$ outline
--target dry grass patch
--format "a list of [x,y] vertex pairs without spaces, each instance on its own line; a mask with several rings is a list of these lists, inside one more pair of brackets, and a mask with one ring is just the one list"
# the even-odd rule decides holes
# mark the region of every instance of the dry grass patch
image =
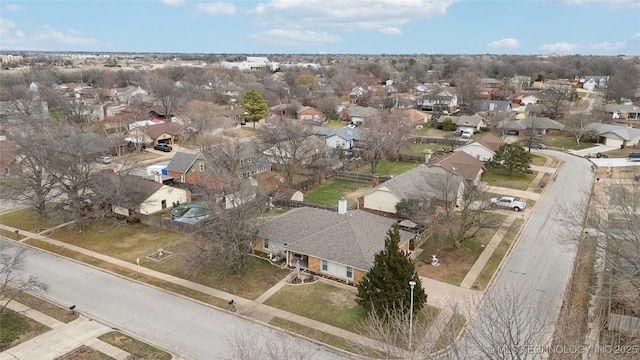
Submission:
[[23,315],[7,309],[2,313],[0,313],[0,352],[4,351],[46,332],[50,330],[50,328]]
[[99,337],[99,339],[142,359],[151,360],[171,360],[173,355],[156,347],[138,340],[116,331],[112,331]]
[[544,166],[547,160],[547,158],[543,156],[534,154],[532,154],[532,165],[540,166]]
[[110,360],[115,359],[94,349],[90,347],[84,345],[62,357],[58,358],[58,360]]
[[[448,241],[445,237],[435,234],[429,239],[419,246],[424,249],[417,258],[416,263],[418,274],[426,277],[459,286],[486,246],[497,231],[497,229],[483,229],[473,238],[465,240],[460,248],[456,248],[452,241]],[[431,266],[431,255],[436,255],[441,266]]]
[[29,231],[52,228],[65,222],[65,214],[61,211],[55,211],[52,209],[55,204],[47,204],[47,209],[48,219],[41,219],[37,212],[30,208],[25,208],[5,213],[0,216],[0,224],[6,225],[23,230]]
[[504,257],[508,252],[517,235],[524,224],[524,220],[520,219],[515,219],[505,234],[499,245],[498,245],[473,284],[473,287],[481,290],[485,289],[495,274],[501,263]]
[[542,193],[544,189],[548,184],[550,181],[553,175],[549,173],[545,173],[540,180],[537,187],[534,190],[535,193]]
[[15,301],[29,307],[55,319],[61,322],[68,323],[78,318],[79,314],[74,312],[73,314],[66,308],[60,306],[41,298],[22,291],[15,297]]

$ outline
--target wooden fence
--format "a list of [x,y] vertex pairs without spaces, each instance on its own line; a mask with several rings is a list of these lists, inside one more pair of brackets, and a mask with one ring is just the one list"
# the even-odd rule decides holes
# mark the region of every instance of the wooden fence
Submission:
[[162,228],[166,230],[187,234],[195,232],[197,229],[197,225],[188,223],[179,222],[169,219],[151,215],[137,214],[137,216],[141,222],[148,225]]
[[640,332],[640,318],[625,315],[613,314],[609,314],[608,328],[609,330],[625,332],[634,333]]
[[[337,171],[336,176],[337,178],[353,180],[367,182],[371,183],[373,181],[374,175],[369,174],[365,174],[355,173],[343,171]],[[379,183],[383,183],[391,179],[391,176],[379,176],[378,179]]]
[[292,208],[303,207],[309,207],[327,210],[337,212],[339,208],[335,207],[322,205],[310,203],[298,201],[286,199],[274,199],[273,202],[274,205]]

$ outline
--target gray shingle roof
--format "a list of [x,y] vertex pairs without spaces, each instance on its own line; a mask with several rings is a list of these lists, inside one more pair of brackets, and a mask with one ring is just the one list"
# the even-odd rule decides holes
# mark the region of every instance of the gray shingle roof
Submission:
[[199,156],[199,154],[194,154],[181,152],[177,152],[167,166],[166,170],[181,173],[186,173],[196,160]]
[[133,209],[137,208],[163,186],[161,183],[144,179],[144,178],[132,175],[122,175],[104,172],[97,175],[92,178],[89,185],[93,192],[110,204],[129,209]]
[[[346,214],[340,214],[331,211],[306,207],[290,210],[290,211],[262,225],[258,233],[259,237],[287,244],[286,249],[298,253],[323,259],[364,270],[368,270],[373,264],[375,254],[384,248],[384,242],[388,229],[394,224],[396,220],[361,211],[350,211]],[[401,230],[401,245],[410,239],[411,233]]]
[[463,178],[456,175],[452,176],[422,164],[419,166],[393,178],[364,193],[363,196],[369,195],[383,187],[386,188],[399,198],[404,199],[423,199],[427,193],[430,197],[435,197],[442,200],[443,197],[441,193],[442,185],[448,182],[452,182],[448,188],[450,192],[446,197],[450,199],[455,198],[458,189]]

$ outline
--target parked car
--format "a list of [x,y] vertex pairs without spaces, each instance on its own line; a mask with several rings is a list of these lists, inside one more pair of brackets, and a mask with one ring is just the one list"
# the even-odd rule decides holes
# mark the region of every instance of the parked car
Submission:
[[462,131],[461,137],[464,139],[469,139],[474,133],[474,131],[469,129]]
[[454,135],[458,137],[462,136],[463,132],[464,131],[459,130],[455,130],[454,133]]
[[512,209],[517,212],[526,208],[526,203],[521,201],[515,200],[515,197],[504,196],[500,198],[491,198],[490,200],[492,205],[498,207],[503,207]]
[[545,144],[539,143],[535,145],[535,148],[540,149],[540,150],[547,149],[547,146]]
[[96,161],[103,164],[109,164],[113,161],[112,160],[110,156],[101,156],[96,158]]
[[346,125],[347,130],[348,129],[352,129],[350,130],[356,129],[357,125],[353,123],[350,123]]
[[157,150],[165,152],[170,152],[172,151],[172,147],[170,145],[163,143],[159,143],[155,145],[154,146],[154,150]]

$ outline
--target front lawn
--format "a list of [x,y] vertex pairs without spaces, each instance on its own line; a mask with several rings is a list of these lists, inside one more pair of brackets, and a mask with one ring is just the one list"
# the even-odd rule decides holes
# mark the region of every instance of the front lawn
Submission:
[[363,333],[358,323],[366,317],[366,311],[356,303],[356,293],[318,281],[312,284],[292,286],[285,286],[265,301],[265,304],[306,317],[340,328],[356,333]]
[[485,289],[495,274],[495,273],[512,244],[524,223],[524,220],[520,219],[515,219],[514,221],[503,237],[500,243],[496,248],[494,252],[487,262],[474,283],[474,288],[481,290]]
[[536,172],[530,173],[516,173],[509,175],[508,172],[502,169],[488,168],[484,175],[484,181],[490,186],[502,187],[520,190],[527,190],[535,178],[537,174]]
[[576,142],[575,138],[571,137],[561,136],[552,136],[546,135],[543,142],[547,147],[562,150],[570,150],[568,149],[578,150],[593,147],[595,143],[585,142],[581,141],[579,145]]
[[[233,276],[212,276],[216,273],[212,268],[204,269],[198,274],[188,273],[185,269],[185,264],[188,260],[187,255],[187,248],[192,240],[190,236],[173,232],[139,223],[135,224],[123,224],[112,219],[90,220],[85,230],[81,233],[77,233],[71,225],[57,230],[50,234],[52,238],[135,264],[136,259],[140,259],[140,265],[158,271],[175,276],[250,299],[255,299],[289,273],[289,269],[281,269],[264,260],[253,258],[249,260],[246,272],[243,277]],[[154,261],[146,256],[156,252],[161,247],[165,253],[173,253],[171,257],[162,261]]]
[[[459,286],[469,271],[497,231],[497,229],[483,229],[474,238],[463,240],[461,248],[456,248],[452,242],[447,240],[443,235],[434,234],[432,237],[419,246],[423,249],[415,261],[418,268],[418,275],[430,278]],[[436,255],[441,266],[431,266],[432,255]],[[490,216],[495,216],[504,219],[504,216],[493,214]]]
[[0,313],[0,353],[30,339],[51,330],[48,327],[20,314],[7,309],[2,313]]
[[55,203],[48,203],[46,205],[48,217],[47,219],[41,219],[36,211],[30,208],[25,208],[10,212],[0,215],[0,224],[1,224],[28,231],[43,229],[48,229],[64,223],[64,213],[60,210],[53,210]]
[[[383,161],[378,164],[376,172],[379,176],[395,176],[399,175],[420,165],[420,163],[414,162],[387,161]],[[353,171],[353,172],[364,174],[371,174],[371,167],[370,163],[366,162],[362,165]]]
[[145,343],[121,333],[117,331],[113,331],[102,335],[98,338],[103,341],[127,352],[135,356],[133,358],[160,360],[171,360],[173,355],[149,344]]
[[432,154],[437,154],[437,150],[438,151],[443,148],[449,148],[448,145],[439,144],[423,143],[412,143],[408,146],[403,153],[404,154],[415,156],[426,156],[425,149],[431,150]]
[[547,158],[543,156],[534,154],[532,154],[532,165],[540,166],[544,166],[546,162]]
[[316,186],[312,189],[308,190],[304,195],[304,201],[306,202],[323,205],[337,207],[338,203],[338,200],[350,193],[364,188],[368,188],[371,186],[368,182],[364,182],[345,179],[331,178],[324,183]]

